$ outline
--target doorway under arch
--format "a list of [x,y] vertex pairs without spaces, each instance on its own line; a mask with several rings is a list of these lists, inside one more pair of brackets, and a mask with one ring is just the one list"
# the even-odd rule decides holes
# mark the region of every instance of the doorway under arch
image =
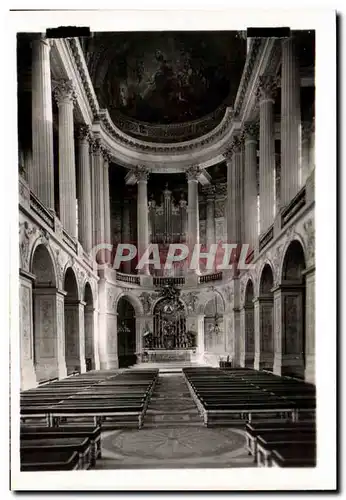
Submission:
[[253,368],[254,364],[255,346],[255,342],[254,309],[254,305],[253,301],[254,297],[254,288],[253,283],[250,278],[246,285],[245,296],[244,310],[245,318],[245,364],[244,362],[245,367],[249,367]]
[[58,348],[59,349],[57,322],[57,316],[59,312],[57,308],[56,279],[52,257],[45,245],[41,244],[35,249],[32,260],[32,272],[35,276],[35,281],[33,285],[33,358],[36,374],[36,378],[38,383],[59,378]]
[[260,281],[260,294],[259,298],[260,316],[260,355],[259,368],[271,371],[273,371],[274,361],[274,341],[273,328],[274,324],[273,311],[273,294],[272,290],[274,281],[272,269],[269,264],[266,264],[263,269]]
[[86,371],[94,370],[96,366],[95,363],[95,357],[94,334],[94,308],[93,297],[91,287],[88,281],[85,285],[84,294],[84,300],[85,304],[84,313],[84,323],[85,345],[85,357]]
[[204,311],[204,349],[205,353],[222,354],[225,352],[225,342],[223,324],[224,305],[221,297],[218,293],[214,293],[214,297],[207,302]]
[[81,329],[84,329],[84,321],[82,324],[81,320],[79,308],[84,306],[80,304],[78,296],[78,287],[76,277],[73,269],[70,267],[66,270],[64,282],[64,289],[66,293],[64,304],[65,328],[65,354],[67,373],[69,375],[82,372],[85,368],[84,364],[85,364],[84,354],[81,350],[81,344],[80,340],[81,333]]
[[125,368],[131,366],[136,363],[136,326],[135,309],[129,300],[125,297],[120,297],[117,307],[117,334],[118,352],[119,368]]
[[306,291],[304,271],[306,267],[304,252],[302,246],[299,241],[295,240],[290,243],[287,249],[284,258],[282,272],[281,288],[282,304],[282,318],[283,318],[281,343],[283,360],[281,373],[285,375],[290,375],[299,378],[304,378],[305,366],[305,299]]

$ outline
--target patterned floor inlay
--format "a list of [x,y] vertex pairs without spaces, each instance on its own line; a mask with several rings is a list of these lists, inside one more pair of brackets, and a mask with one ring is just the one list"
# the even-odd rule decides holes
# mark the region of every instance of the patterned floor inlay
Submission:
[[195,467],[249,467],[253,464],[244,447],[245,441],[244,432],[234,429],[212,429],[203,427],[173,428],[166,428],[110,431],[104,434],[102,443],[103,458],[97,466],[102,469],[143,467],[162,468],[180,467],[184,468]]

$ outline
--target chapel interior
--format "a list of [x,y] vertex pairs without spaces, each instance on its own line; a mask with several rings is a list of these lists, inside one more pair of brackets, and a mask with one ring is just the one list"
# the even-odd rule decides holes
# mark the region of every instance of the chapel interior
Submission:
[[[286,38],[247,38],[244,31],[156,32],[97,32],[86,38],[49,38],[39,33],[18,33],[17,40],[20,357],[20,450],[22,471],[155,467],[312,467],[316,464],[315,396],[315,74],[315,31],[294,31]],[[171,244],[200,245],[201,253],[216,249],[212,266],[203,255],[194,269],[187,260],[164,266]],[[140,258],[150,245],[158,245],[160,266],[152,262],[139,267]],[[137,255],[114,266],[121,244],[137,248]],[[227,266],[222,266],[225,242],[235,247]],[[245,246],[244,267],[239,264]]]

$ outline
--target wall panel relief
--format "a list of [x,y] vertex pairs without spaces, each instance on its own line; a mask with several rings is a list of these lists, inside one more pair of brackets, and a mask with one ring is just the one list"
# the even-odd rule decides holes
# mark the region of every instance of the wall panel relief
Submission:
[[288,295],[284,297],[284,334],[282,350],[283,350],[283,354],[297,354],[302,352],[301,337],[301,333],[302,311],[300,305],[301,301],[299,296]]
[[30,254],[31,249],[35,238],[38,233],[37,227],[30,223],[26,221],[19,222],[19,244],[20,260],[20,264],[21,268],[25,270],[29,270]]
[[56,349],[54,339],[55,330],[54,327],[54,316],[55,310],[53,306],[52,298],[40,298],[39,304],[40,316],[39,320],[40,324],[41,332],[39,340],[39,347],[40,357],[47,358],[56,356]]
[[21,352],[23,359],[32,359],[32,325],[31,302],[31,291],[29,287],[22,285],[20,287],[20,320],[21,342]]
[[255,349],[254,325],[254,309],[252,308],[246,308],[245,311],[245,349],[247,354],[250,353],[254,353]]
[[271,304],[262,304],[261,307],[260,321],[261,327],[261,352],[273,352],[273,308]]

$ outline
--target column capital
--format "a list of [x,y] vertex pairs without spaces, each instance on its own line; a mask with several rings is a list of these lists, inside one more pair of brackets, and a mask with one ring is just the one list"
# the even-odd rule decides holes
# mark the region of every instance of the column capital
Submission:
[[76,129],[77,135],[77,137],[79,141],[86,141],[90,140],[90,126],[86,124],[81,124],[77,126],[77,131]]
[[56,100],[58,105],[70,103],[74,104],[76,102],[77,96],[75,91],[75,87],[72,80],[61,80],[56,82],[54,86],[54,96]]
[[216,189],[214,185],[206,185],[208,186],[204,186],[202,189],[203,194],[206,196],[206,200],[211,202],[215,200],[215,197]]
[[276,94],[277,86],[277,82],[276,78],[271,75],[260,75],[256,94],[256,98],[259,103],[266,101],[270,101],[274,102]]
[[199,165],[191,165],[186,171],[187,182],[192,181],[198,182],[198,178],[201,172]]
[[140,182],[147,182],[149,177],[149,169],[146,167],[142,165],[138,165],[134,170],[134,175],[136,179],[137,183]]
[[102,146],[101,149],[101,153],[103,157],[105,162],[109,163],[111,161],[112,157],[111,152],[106,147]]
[[254,121],[252,122],[246,122],[243,129],[242,136],[244,141],[247,142],[257,142],[257,141],[259,134],[259,123],[258,121]]
[[102,143],[101,138],[97,137],[98,138],[91,138],[90,141],[90,147],[93,154],[99,156],[102,154]]

